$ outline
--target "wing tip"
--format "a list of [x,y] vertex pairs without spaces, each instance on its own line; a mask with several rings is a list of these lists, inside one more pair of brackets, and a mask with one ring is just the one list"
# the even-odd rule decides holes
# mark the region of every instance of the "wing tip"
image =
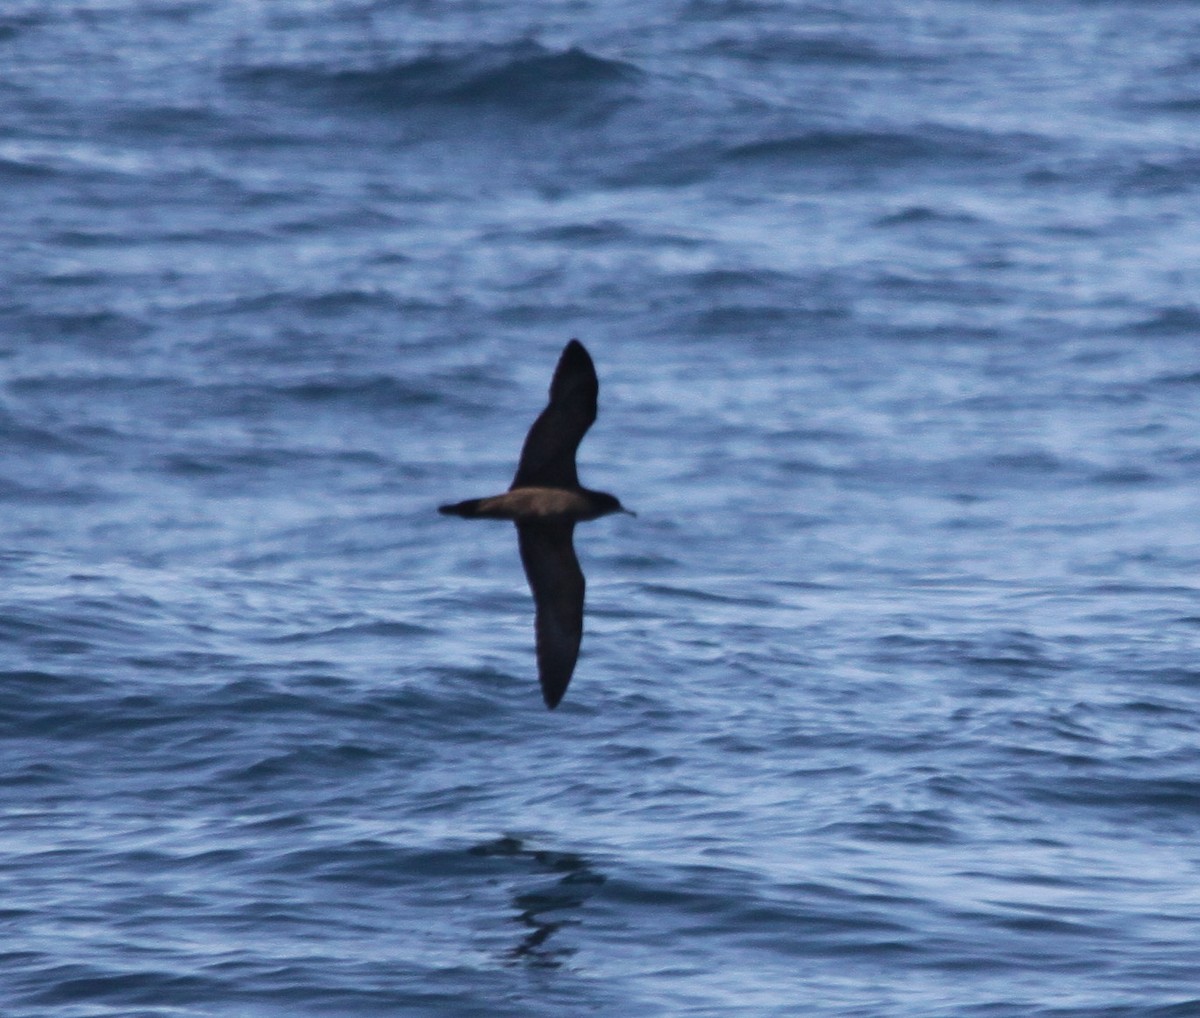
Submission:
[[547,708],[552,711],[557,708],[564,697],[572,680],[577,658],[577,651],[567,660],[549,659],[554,655],[547,655],[545,646],[541,644],[538,648],[538,677],[543,699]]
[[572,338],[563,349],[556,374],[560,371],[567,370],[572,371],[581,370],[588,373],[594,377],[595,373],[594,363],[585,346],[576,338]]
[[567,682],[559,686],[554,686],[543,680],[541,684],[543,699],[548,710],[552,710],[556,709],[564,697],[567,687]]

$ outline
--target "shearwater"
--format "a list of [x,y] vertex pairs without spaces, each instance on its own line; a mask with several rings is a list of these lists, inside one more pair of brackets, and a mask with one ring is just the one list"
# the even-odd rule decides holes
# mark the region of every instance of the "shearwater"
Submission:
[[511,488],[503,494],[440,506],[439,513],[467,518],[508,519],[516,524],[521,558],[536,605],[536,641],[539,678],[546,707],[555,709],[565,693],[576,664],[582,636],[585,580],[572,543],[575,524],[620,511],[635,516],[613,495],[581,487],[577,473],[575,452],[597,415],[598,382],[593,362],[585,347],[574,338],[565,346],[551,381],[548,404],[528,431]]

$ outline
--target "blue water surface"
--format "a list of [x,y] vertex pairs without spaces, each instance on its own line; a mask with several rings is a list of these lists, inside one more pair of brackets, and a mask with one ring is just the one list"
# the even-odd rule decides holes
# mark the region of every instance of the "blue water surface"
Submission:
[[[853,1018],[1181,1018],[1200,1009],[1200,7],[1147,0],[670,0],[666,3],[355,0],[7,0],[0,14],[0,1006],[5,1018],[719,1016]],[[640,512],[581,526],[576,537],[589,585],[584,652],[565,702],[550,714],[537,691],[531,605],[510,526],[443,519],[436,504],[504,489],[564,342],[585,341],[601,374],[601,416],[581,449],[581,477]]]

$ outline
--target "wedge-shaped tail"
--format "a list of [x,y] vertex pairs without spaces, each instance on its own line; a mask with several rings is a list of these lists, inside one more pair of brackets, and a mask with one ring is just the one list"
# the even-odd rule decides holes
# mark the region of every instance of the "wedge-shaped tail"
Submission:
[[485,500],[476,498],[463,501],[458,503],[439,506],[437,511],[444,515],[449,515],[467,518],[477,518],[480,504]]

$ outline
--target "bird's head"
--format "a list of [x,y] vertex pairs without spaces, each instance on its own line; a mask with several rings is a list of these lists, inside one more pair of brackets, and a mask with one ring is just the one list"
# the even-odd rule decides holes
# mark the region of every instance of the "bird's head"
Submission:
[[589,492],[589,499],[596,512],[596,517],[617,513],[623,513],[636,517],[636,513],[624,507],[616,497],[608,493],[602,492]]

